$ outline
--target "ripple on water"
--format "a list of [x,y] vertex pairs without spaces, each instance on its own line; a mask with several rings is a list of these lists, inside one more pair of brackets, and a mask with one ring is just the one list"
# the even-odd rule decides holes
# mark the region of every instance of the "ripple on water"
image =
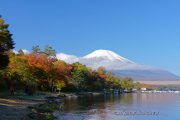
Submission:
[[[65,113],[60,114],[61,120],[180,120],[180,94],[174,94],[169,93],[167,94],[163,93],[155,94],[151,93],[143,94],[145,93],[141,94],[126,94],[118,96],[98,97],[88,98],[78,99],[71,101],[65,101],[64,112]],[[150,115],[151,111],[152,112],[160,113],[155,115]]]

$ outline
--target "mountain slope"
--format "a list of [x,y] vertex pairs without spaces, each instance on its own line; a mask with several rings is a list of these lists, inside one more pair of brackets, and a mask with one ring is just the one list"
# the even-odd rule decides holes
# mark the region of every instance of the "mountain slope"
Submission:
[[131,77],[135,80],[140,81],[179,81],[180,79],[180,77],[173,74],[173,73],[163,70],[157,70],[153,69],[155,70],[113,70],[112,72],[116,75],[121,77],[125,77],[129,76]]
[[155,67],[144,65],[138,64],[119,55],[109,50],[97,50],[83,57],[77,57],[72,55],[60,54],[57,55],[57,58],[65,61],[69,63],[78,62],[79,62],[88,66],[94,69],[96,69],[101,66],[105,67],[106,69],[110,71],[111,70],[115,75],[123,77],[131,77],[136,80],[139,81],[175,81],[180,80],[180,77],[173,74],[165,70],[160,69]]

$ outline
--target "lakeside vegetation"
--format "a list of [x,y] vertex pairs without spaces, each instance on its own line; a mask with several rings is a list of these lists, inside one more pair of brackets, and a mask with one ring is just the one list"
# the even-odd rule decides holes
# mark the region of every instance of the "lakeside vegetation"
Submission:
[[111,72],[106,72],[105,68],[99,66],[98,70],[94,70],[86,66],[79,63],[68,64],[63,61],[57,60],[53,55],[54,51],[50,46],[46,46],[44,51],[40,51],[40,50],[38,46],[32,48],[39,49],[39,51],[32,49],[32,52],[28,54],[24,54],[22,50],[19,50],[17,54],[16,54],[11,51],[8,52],[9,62],[8,66],[1,70],[1,88],[8,89],[12,95],[15,90],[24,90],[27,95],[33,95],[37,91],[58,92],[62,91],[67,92],[74,92],[95,91],[100,91],[113,89],[132,90],[136,85],[131,78],[122,78],[114,76]]

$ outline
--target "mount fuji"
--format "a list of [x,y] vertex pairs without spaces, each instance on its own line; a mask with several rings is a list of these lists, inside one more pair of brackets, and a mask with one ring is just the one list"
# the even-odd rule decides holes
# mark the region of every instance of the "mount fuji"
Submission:
[[57,59],[62,60],[68,63],[81,62],[79,63],[85,64],[85,65],[94,69],[98,69],[97,68],[102,66],[106,68],[107,71],[112,71],[113,73],[114,74],[121,77],[132,77],[134,80],[139,81],[179,81],[180,79],[180,77],[170,72],[159,68],[146,65],[144,65],[138,64],[119,55],[109,50],[97,50],[85,56],[81,57],[77,57],[73,55],[69,55],[61,53],[56,55]]

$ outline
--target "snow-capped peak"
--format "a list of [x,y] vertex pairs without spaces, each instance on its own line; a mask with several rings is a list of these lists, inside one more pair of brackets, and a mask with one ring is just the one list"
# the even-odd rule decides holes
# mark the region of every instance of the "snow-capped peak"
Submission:
[[83,57],[84,58],[88,59],[92,58],[96,58],[103,57],[112,61],[118,60],[122,62],[128,62],[133,63],[133,62],[121,56],[120,56],[117,54],[109,50],[97,50]]

